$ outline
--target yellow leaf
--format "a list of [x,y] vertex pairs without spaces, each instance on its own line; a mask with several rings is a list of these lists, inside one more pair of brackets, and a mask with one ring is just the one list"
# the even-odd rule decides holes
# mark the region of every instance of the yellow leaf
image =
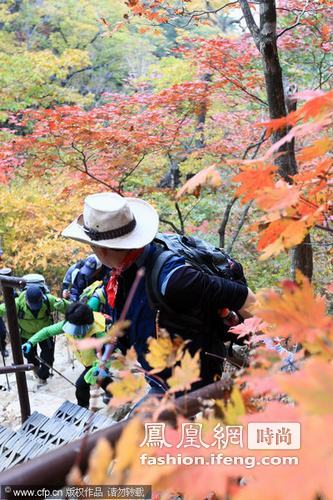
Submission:
[[107,389],[112,393],[113,397],[111,400],[111,406],[117,406],[143,397],[146,391],[147,385],[143,374],[136,374],[128,373],[121,380],[113,382],[108,385]]
[[157,373],[165,369],[165,368],[174,366],[176,362],[180,360],[182,356],[184,348],[188,341],[184,341],[178,336],[173,340],[171,339],[169,334],[165,331],[161,330],[158,338],[150,338],[148,341],[148,348],[149,352],[146,356],[146,360],[153,369],[150,373]]
[[199,380],[200,380],[200,351],[197,351],[193,358],[188,351],[186,351],[181,361],[181,365],[174,368],[173,375],[167,379],[168,384],[170,387],[170,392],[176,392],[191,389],[191,384]]
[[127,350],[125,356],[121,353],[117,353],[117,352],[113,355],[112,368],[116,370],[123,371],[129,371],[136,370],[141,367],[137,359],[137,355],[134,346]]
[[239,417],[246,415],[246,410],[242,395],[239,389],[235,386],[232,390],[231,394],[230,399],[227,404],[221,400],[215,400],[216,405],[220,408],[223,414],[223,422],[228,425],[235,425],[239,424]]
[[89,484],[96,485],[100,485],[107,484],[108,475],[108,471],[111,461],[113,457],[113,451],[109,443],[105,438],[98,439],[98,441],[89,458]]
[[141,450],[139,446],[144,439],[144,430],[142,422],[139,418],[132,418],[129,422],[125,427],[117,444],[116,449],[116,466],[117,470],[123,471],[132,465],[137,465],[136,461],[138,454]]

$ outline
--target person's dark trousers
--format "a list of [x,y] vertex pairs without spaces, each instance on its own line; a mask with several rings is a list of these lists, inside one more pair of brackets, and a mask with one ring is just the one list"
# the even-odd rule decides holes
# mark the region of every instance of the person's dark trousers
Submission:
[[[90,392],[90,385],[84,379],[85,374],[88,372],[91,367],[86,367],[79,377],[76,381],[75,386],[76,384],[76,393],[75,393],[77,400],[77,404],[82,407],[89,408]],[[112,382],[112,378],[107,377],[102,380],[100,385],[109,396],[108,390],[107,392],[106,387]]]
[[90,392],[90,386],[84,379],[85,374],[86,374],[91,367],[91,366],[87,367],[86,367],[76,381],[75,386],[76,384],[76,390],[75,394],[77,399],[77,404],[80,406],[85,408],[89,408]]
[[0,351],[5,351],[6,347],[6,333],[7,333],[5,324],[2,318],[0,318]]
[[[29,353],[25,355],[28,362],[34,364],[35,368],[35,373],[40,379],[45,380],[50,377],[50,371],[49,367],[41,363],[34,357],[38,354],[41,359],[45,360],[49,364],[47,365],[53,366],[54,358],[54,342],[53,337],[42,341],[38,344],[40,348],[40,354],[37,353],[37,345],[31,347],[31,349]],[[21,338],[21,344],[28,341],[25,339]]]

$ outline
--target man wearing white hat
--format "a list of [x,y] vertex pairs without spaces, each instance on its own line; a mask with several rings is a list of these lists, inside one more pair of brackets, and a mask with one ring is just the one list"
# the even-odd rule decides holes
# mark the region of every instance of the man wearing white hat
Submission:
[[[237,312],[244,318],[250,316],[249,307],[255,302],[254,293],[244,285],[216,276],[211,276],[187,264],[183,257],[174,254],[163,266],[157,278],[159,288],[168,306],[167,310],[160,309],[159,324],[172,334],[176,333],[189,340],[188,348],[192,355],[201,348],[201,381],[192,385],[192,389],[205,385],[214,381],[216,375],[221,375],[221,362],[219,358],[225,351],[221,323],[217,319],[219,309],[226,308]],[[158,230],[159,219],[156,210],[148,203],[138,198],[122,197],[113,193],[100,193],[88,196],[85,200],[83,213],[64,230],[62,235],[89,245],[102,263],[112,269],[111,277],[106,289],[111,316],[115,322],[119,317],[139,267],[145,267],[148,274],[158,246],[153,241]],[[134,345],[140,363],[145,370],[151,370],[145,358],[148,337],[156,337],[156,319],[157,311],[152,305],[146,285],[147,276],[139,284],[129,307],[126,317],[131,323],[126,335],[118,340],[120,349],[125,350]],[[170,375],[170,370],[165,370],[159,375],[159,381],[149,380],[153,392],[162,392],[167,389],[167,382],[163,383]],[[194,318],[190,325],[181,319],[186,317]]]

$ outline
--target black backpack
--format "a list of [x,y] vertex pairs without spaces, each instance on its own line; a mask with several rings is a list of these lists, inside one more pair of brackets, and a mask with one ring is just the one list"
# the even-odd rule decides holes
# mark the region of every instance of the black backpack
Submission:
[[166,304],[163,296],[158,287],[159,275],[163,266],[171,256],[178,255],[184,257],[185,261],[193,267],[204,272],[211,275],[215,275],[247,286],[247,284],[242,265],[231,257],[221,249],[210,244],[198,238],[175,234],[158,233],[153,242],[159,246],[158,250],[154,253],[146,271],[146,284],[148,297],[151,307],[156,310],[164,310],[168,315],[176,316],[182,324],[188,324],[188,326],[195,327],[196,323],[195,319],[190,316],[184,314],[176,313]]

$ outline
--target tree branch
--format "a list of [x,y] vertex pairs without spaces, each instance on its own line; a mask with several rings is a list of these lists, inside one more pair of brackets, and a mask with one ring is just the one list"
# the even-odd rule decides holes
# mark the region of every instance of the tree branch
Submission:
[[170,22],[166,23],[168,24],[177,28],[178,28],[182,29],[188,27],[191,22],[194,18],[201,17],[205,15],[209,16],[211,14],[216,14],[226,8],[232,5],[236,5],[238,4],[238,0],[236,1],[228,2],[228,3],[214,10],[198,11],[194,11],[188,12],[184,10],[183,11],[182,15],[185,15],[190,16],[188,20],[185,24],[181,26],[174,24]]
[[168,225],[178,234],[183,234],[179,228],[177,228],[177,226],[172,222],[163,218],[164,217],[160,217],[160,222],[162,222]]
[[255,21],[247,0],[239,0],[239,3],[244,17],[249,30],[251,34],[258,49],[259,50],[260,45],[259,40],[260,42],[260,32],[258,27]]
[[231,253],[233,248],[234,243],[235,243],[244,224],[248,213],[251,206],[253,202],[253,200],[246,204],[246,205],[241,218],[237,227],[232,236],[231,240],[226,249],[227,253]]
[[228,202],[225,210],[223,216],[222,221],[220,227],[218,231],[219,235],[219,246],[224,249],[225,241],[225,233],[226,229],[229,219],[231,211],[232,208],[235,202],[237,201],[238,197],[234,197],[233,199]]
[[307,0],[302,11],[299,14],[294,24],[284,29],[278,34],[277,33],[277,38],[278,38],[284,34],[286,32],[296,27],[301,24],[300,21],[300,20],[306,11],[307,8],[309,4],[309,0]]
[[74,165],[70,165],[73,166],[71,167],[83,173],[88,176],[88,177],[105,186],[112,191],[122,196],[124,196],[123,195],[120,189],[117,189],[112,186],[106,182],[92,174],[89,170],[87,159],[86,155],[85,155],[84,151],[80,150],[72,141],[71,147],[80,154],[83,166],[84,166],[84,170],[82,170],[78,167]]
[[175,207],[177,211],[180,223],[181,231],[180,235],[181,234],[185,234],[184,225],[184,221],[179,205],[177,201],[175,204]]
[[119,184],[120,191],[121,190],[123,190],[123,185],[125,182],[139,166],[144,159],[146,155],[144,153],[138,162],[137,162],[133,168],[122,177],[118,184]]

